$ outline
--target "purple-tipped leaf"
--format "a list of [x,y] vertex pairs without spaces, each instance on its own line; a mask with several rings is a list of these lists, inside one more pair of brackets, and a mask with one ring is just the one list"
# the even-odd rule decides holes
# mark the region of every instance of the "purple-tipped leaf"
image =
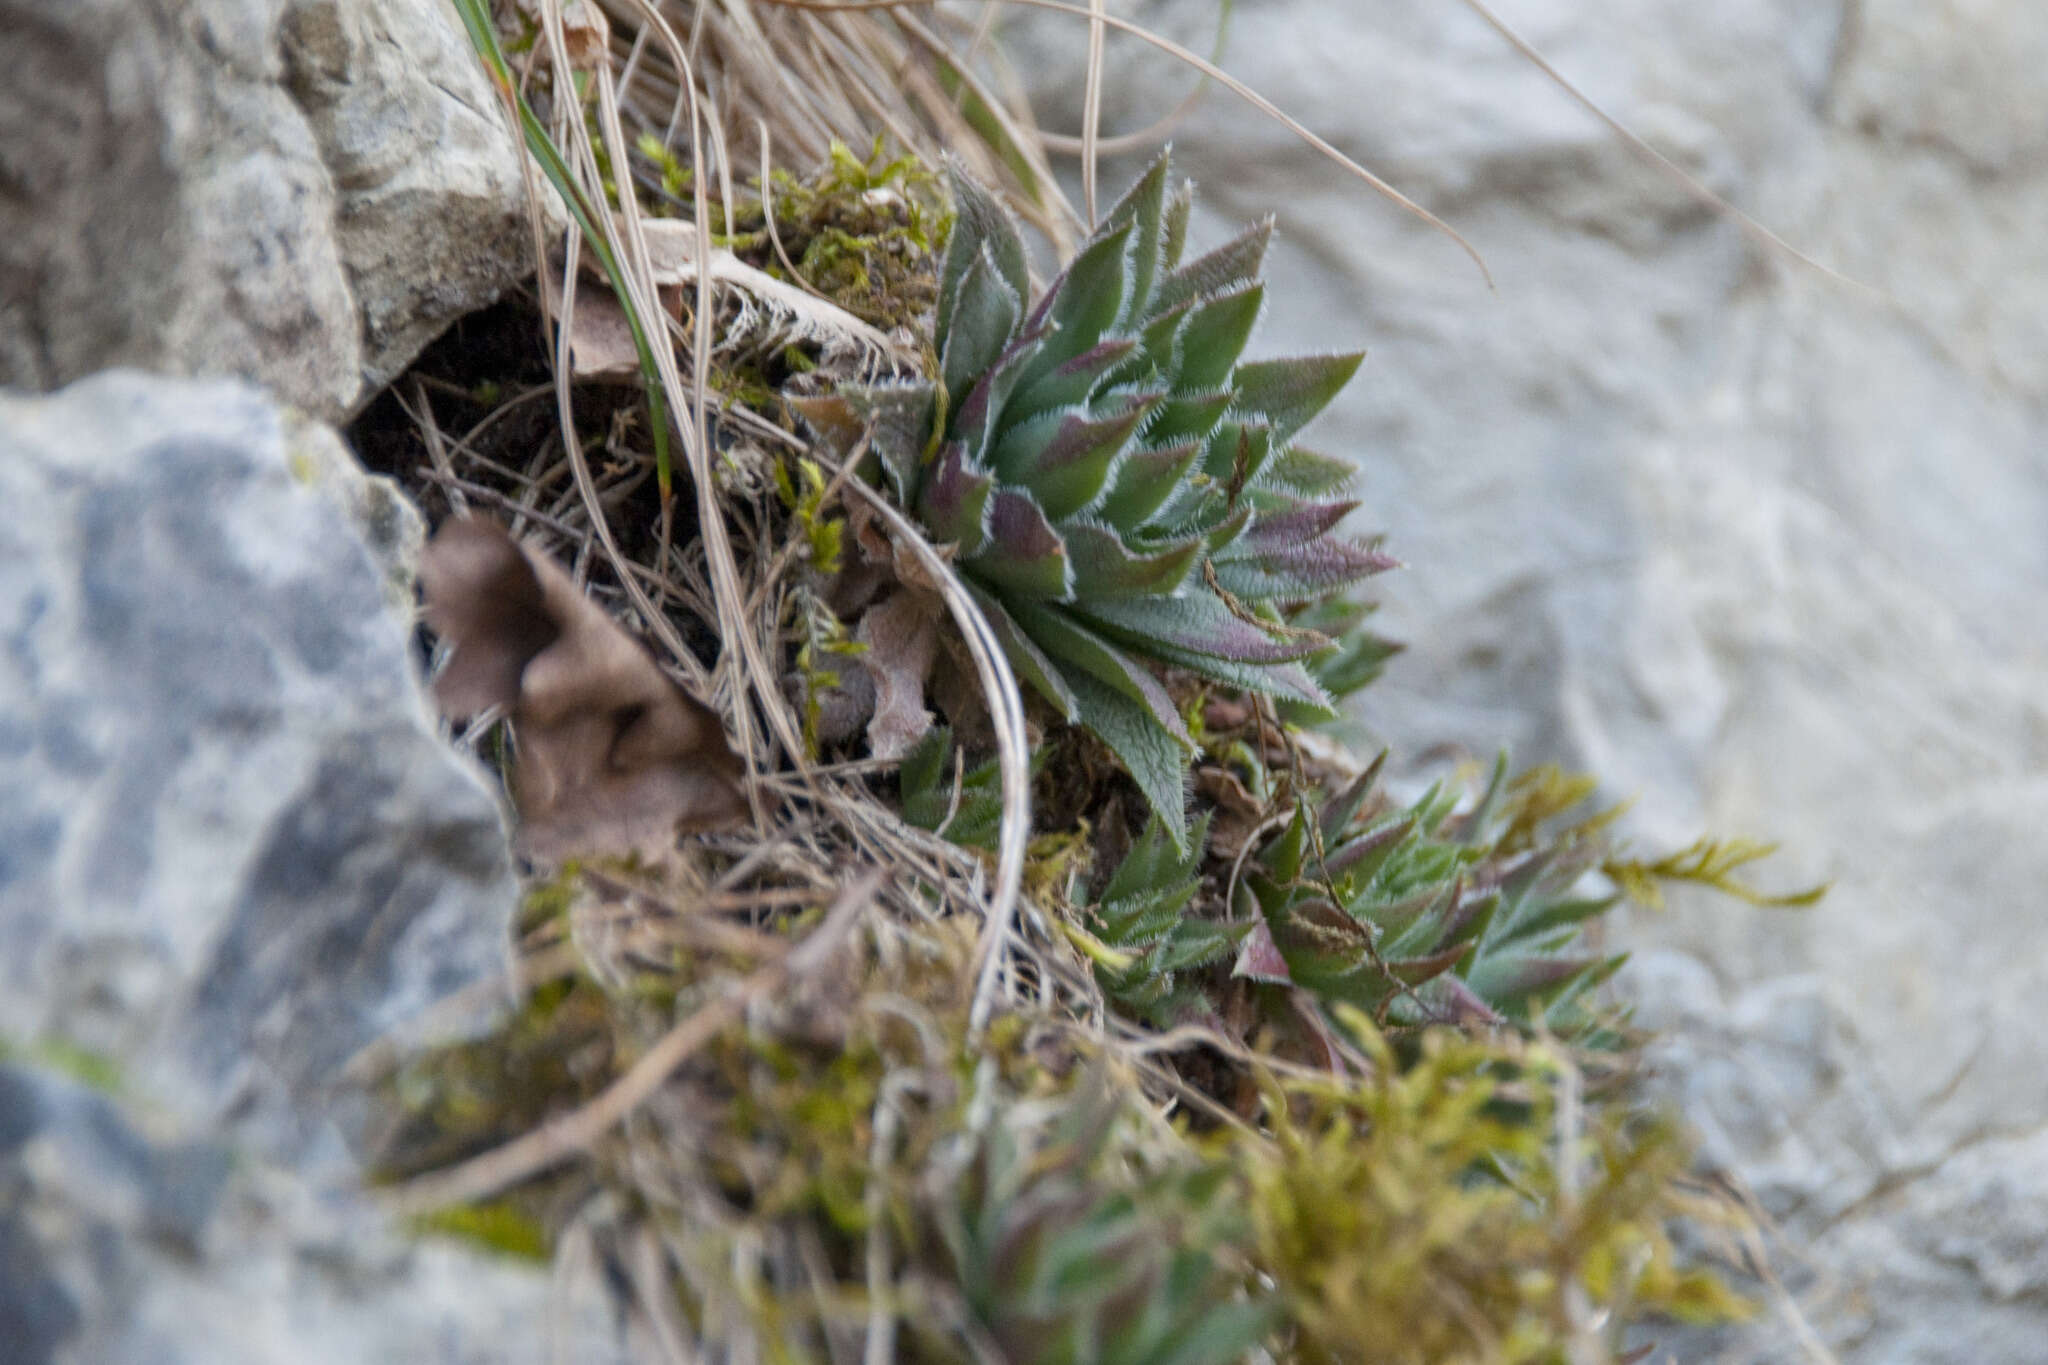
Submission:
[[1097,236],[1081,249],[1032,314],[1032,326],[1048,325],[1050,332],[1038,348],[1028,376],[1033,379],[1097,345],[1122,314],[1126,297],[1131,226],[1125,225]]
[[1033,348],[1044,333],[1027,329],[1012,340],[995,362],[974,381],[964,400],[958,403],[949,420],[950,433],[964,443],[971,458],[985,462],[989,447],[1006,413],[1012,394],[1030,363]]
[[1067,523],[1060,528],[1074,572],[1076,597],[1089,601],[1128,597],[1169,596],[1186,583],[1205,543],[1200,537],[1189,537],[1152,548],[1133,548],[1109,527],[1083,521]]
[[1104,380],[1137,350],[1138,342],[1130,337],[1112,336],[1056,367],[1030,384],[1019,386],[1011,397],[1009,412],[1013,418],[1024,418],[1055,409],[1078,407],[1095,397]]
[[1191,590],[1178,597],[1083,602],[1079,607],[1114,638],[1142,649],[1157,647],[1242,663],[1277,663],[1300,659],[1317,651],[1318,642],[1276,635],[1234,614],[1221,600],[1205,590]]
[[1147,396],[1132,402],[1116,415],[1098,418],[1079,413],[1050,414],[1015,427],[997,443],[990,462],[1003,480],[1029,488],[1048,516],[1056,520],[1071,516],[1089,506],[1103,493],[1116,459],[1156,405],[1156,398]]
[[1144,707],[1153,721],[1189,751],[1194,745],[1165,688],[1147,668],[1079,623],[1061,607],[1019,601],[1011,603],[1011,615],[1036,644],[1062,667],[1062,671],[1070,680],[1077,669]]
[[1155,292],[1151,307],[1155,313],[1165,312],[1188,300],[1216,295],[1236,286],[1256,281],[1273,231],[1274,220],[1268,216],[1217,248],[1176,269],[1161,280]]
[[971,555],[981,550],[987,542],[990,503],[994,486],[992,478],[973,464],[959,441],[946,444],[925,478],[916,504],[919,515],[935,542],[956,544],[962,555]]
[[1005,593],[1046,600],[1067,600],[1072,594],[1072,576],[1063,541],[1034,500],[1020,489],[1000,488],[990,496],[987,538],[980,550],[962,561],[977,579]]

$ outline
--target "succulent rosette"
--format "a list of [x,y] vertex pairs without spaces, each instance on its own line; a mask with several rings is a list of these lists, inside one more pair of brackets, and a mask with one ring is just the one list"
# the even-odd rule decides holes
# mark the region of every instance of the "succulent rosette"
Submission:
[[1020,231],[992,194],[954,169],[957,217],[942,264],[936,330],[938,378],[846,387],[800,406],[823,431],[867,435],[889,487],[937,542],[953,546],[957,565],[1022,678],[1065,717],[1094,731],[1116,753],[1185,850],[1184,781],[1193,743],[1161,668],[1276,697],[1295,715],[1331,713],[1313,666],[1344,653],[1332,636],[1289,623],[1288,612],[1325,602],[1393,561],[1333,531],[1356,504],[1340,497],[1354,466],[1294,445],[1295,435],[1333,399],[1360,365],[1360,352],[1243,362],[1265,296],[1259,273],[1273,225],[1264,220],[1203,256],[1183,261],[1192,187],[1170,188],[1163,154],[1110,213],[1034,306]]

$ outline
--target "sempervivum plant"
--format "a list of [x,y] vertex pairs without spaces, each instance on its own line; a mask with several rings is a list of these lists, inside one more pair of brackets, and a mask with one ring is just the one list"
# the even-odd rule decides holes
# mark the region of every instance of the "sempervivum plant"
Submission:
[[1288,623],[1289,610],[1322,602],[1392,561],[1331,531],[1356,504],[1334,497],[1353,476],[1352,465],[1295,447],[1294,437],[1352,377],[1359,353],[1240,362],[1264,300],[1259,272],[1272,225],[1264,221],[1208,254],[1183,262],[1191,190],[1170,190],[1163,155],[1107,217],[1041,299],[1031,302],[1023,241],[1004,208],[966,175],[952,173],[958,216],[943,262],[936,321],[938,379],[844,388],[800,405],[820,428],[848,443],[866,432],[892,489],[938,542],[954,545],[957,563],[1021,676],[1069,719],[1089,727],[1117,753],[1184,850],[1183,781],[1193,742],[1158,670],[1178,669],[1328,715],[1330,698],[1304,664],[1339,652],[1329,635]]
[[1600,1021],[1583,998],[1622,964],[1622,957],[1587,951],[1581,936],[1586,923],[1612,907],[1617,896],[1582,892],[1583,873],[1607,866],[1612,853],[1603,831],[1613,811],[1593,815],[1546,836],[1538,827],[1575,806],[1588,790],[1541,769],[1508,782],[1504,760],[1472,811],[1454,815],[1458,792],[1435,787],[1403,811],[1374,790],[1378,765],[1316,814],[1299,806],[1289,827],[1245,871],[1238,910],[1260,922],[1239,956],[1235,975],[1300,988],[1325,1004],[1350,1004],[1402,1024],[1476,1020],[1543,1026],[1566,1039],[1587,1037]]

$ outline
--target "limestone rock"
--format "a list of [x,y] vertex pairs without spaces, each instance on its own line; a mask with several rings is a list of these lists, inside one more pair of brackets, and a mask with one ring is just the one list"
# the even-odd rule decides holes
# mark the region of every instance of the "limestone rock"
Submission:
[[[391,568],[380,569],[341,515],[332,434],[293,425],[262,395],[236,383],[167,381],[113,372],[46,398],[0,399],[0,720],[0,928],[10,948],[0,965],[0,1037],[54,1040],[117,1060],[150,1099],[205,1129],[232,1119],[234,1140],[309,1165],[331,1139],[327,1090],[337,1067],[385,1032],[419,1025],[430,1005],[464,986],[503,979],[516,892],[497,806],[478,776],[438,741],[408,659],[410,613],[391,608]],[[327,493],[307,481],[325,467]]]
[[[448,1242],[404,1238],[359,1201],[319,1196],[283,1172],[239,1155],[221,1140],[180,1135],[158,1116],[45,1069],[0,1064],[0,1267],[0,1358],[21,1365],[377,1365],[400,1360],[428,1365],[539,1365],[549,1359],[549,1280],[528,1266],[475,1254]],[[601,1336],[585,1338],[594,1358],[603,1359]]]
[[[1661,0],[1619,7],[1546,0],[1492,6],[1592,97],[1721,194],[1860,285],[1846,285],[1759,248],[1613,139],[1464,7],[1267,1],[1236,6],[1226,67],[1461,229],[1488,259],[1496,293],[1457,251],[1218,88],[1174,132],[1177,161],[1202,184],[1196,244],[1269,209],[1281,213],[1265,323],[1251,353],[1370,347],[1360,378],[1310,437],[1363,462],[1362,519],[1410,569],[1378,581],[1385,628],[1410,644],[1359,712],[1400,754],[1447,742],[1483,760],[1504,740],[1522,762],[1555,760],[1605,777],[1610,797],[1638,796],[1630,829],[1643,844],[1681,845],[1703,832],[1782,839],[1778,884],[1835,879],[1830,899],[1808,913],[1761,912],[1695,899],[1631,927],[1632,946],[1681,949],[1694,971],[1634,978],[1641,999],[1691,989],[1672,1074],[1716,1160],[1749,1179],[1778,1216],[1814,1334],[1846,1361],[2032,1365],[2048,1337],[2048,1301],[2033,1284],[2027,1219],[2048,1193],[2038,1146],[2048,1113],[2041,895],[2048,871],[2048,234],[2048,107],[2038,95],[2048,10],[2031,0],[1743,0],[1708,6]],[[1016,25],[1043,119],[1077,132],[1086,25],[1049,15]],[[1176,105],[1194,77],[1112,33],[1104,132],[1143,128]],[[1686,1361],[1810,1359],[1783,1316]],[[1215,8],[1142,0],[1118,11],[1207,51]],[[1112,194],[1138,163],[1103,170]]]
[[340,418],[373,393],[455,317],[488,303],[523,273],[529,250],[518,149],[451,8],[440,0],[0,0],[0,279],[0,383],[48,389],[113,365],[253,379],[316,417]]

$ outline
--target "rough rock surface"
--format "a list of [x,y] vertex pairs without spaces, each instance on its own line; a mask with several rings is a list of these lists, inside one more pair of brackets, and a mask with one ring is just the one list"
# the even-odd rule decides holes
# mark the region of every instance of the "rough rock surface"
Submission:
[[254,379],[311,414],[337,419],[370,396],[455,317],[488,303],[519,275],[530,253],[517,148],[450,5],[434,0],[0,0],[0,312],[0,383],[46,390],[111,365]]
[[336,509],[341,499],[311,485],[333,433],[289,421],[261,394],[238,384],[164,381],[116,371],[44,399],[0,399],[0,639],[0,744],[11,779],[0,799],[0,919],[10,949],[0,967],[0,1033],[19,1039],[55,1038],[123,1061],[158,1079],[152,1097],[201,1122],[235,1116],[240,1134],[276,1152],[301,1151],[329,1074],[355,1051],[458,988],[503,972],[515,889],[496,806],[479,779],[439,744],[411,673],[406,619],[387,604],[388,582]]
[[[0,1106],[0,1359],[34,1362],[541,1360],[549,1302],[546,1277],[398,1236],[355,1194],[344,1142],[351,1115],[336,1069],[387,1031],[418,1038],[435,1027],[430,1006],[455,990],[503,982],[516,888],[497,806],[482,780],[437,740],[408,655],[411,608],[405,547],[419,537],[418,515],[385,482],[364,476],[329,429],[294,419],[250,386],[108,373],[46,397],[0,396],[0,861]],[[52,1069],[81,1072],[112,1092],[85,1091]]]
[[126,1104],[45,1069],[9,1064],[0,1067],[0,1357],[12,1365],[379,1365],[399,1361],[436,1365],[540,1365],[549,1355],[546,1278],[521,1265],[469,1254],[451,1243],[403,1238],[357,1201],[320,1196],[287,1173],[244,1159],[218,1138],[180,1136]]
[[[1633,926],[1635,942],[1667,949],[1635,976],[1646,1002],[1688,986],[1671,1073],[1721,1160],[1748,1176],[1780,1219],[1815,1336],[1847,1361],[2032,1365],[2048,1338],[2040,1227],[2048,1189],[2048,966],[2040,920],[2048,848],[2048,214],[2048,9],[2031,0],[1739,0],[1724,4],[1496,0],[1496,10],[1591,96],[1705,182],[1864,289],[1765,254],[1603,131],[1464,6],[1419,0],[1387,5],[1240,0],[1225,65],[1456,225],[1483,251],[1499,286],[1490,294],[1452,244],[1403,216],[1219,90],[1175,134],[1180,162],[1202,183],[1205,235],[1277,207],[1281,230],[1260,350],[1372,348],[1359,381],[1313,434],[1321,447],[1361,455],[1367,517],[1410,571],[1381,581],[1388,626],[1412,645],[1361,707],[1368,725],[1410,751],[1436,740],[1598,771],[1616,796],[1639,795],[1632,826],[1645,843],[1683,844],[1703,830],[1784,840],[1773,881],[1835,880],[1825,905],[1797,915],[1694,901]],[[1107,131],[1144,127],[1179,101],[1190,75],[1112,33]],[[1083,26],[1046,17],[1022,53],[1050,127],[1077,130]],[[1813,1359],[1782,1313],[1718,1349],[1730,1360]],[[1115,5],[1206,52],[1213,6]],[[1128,160],[1104,171],[1112,193],[1135,168]]]

